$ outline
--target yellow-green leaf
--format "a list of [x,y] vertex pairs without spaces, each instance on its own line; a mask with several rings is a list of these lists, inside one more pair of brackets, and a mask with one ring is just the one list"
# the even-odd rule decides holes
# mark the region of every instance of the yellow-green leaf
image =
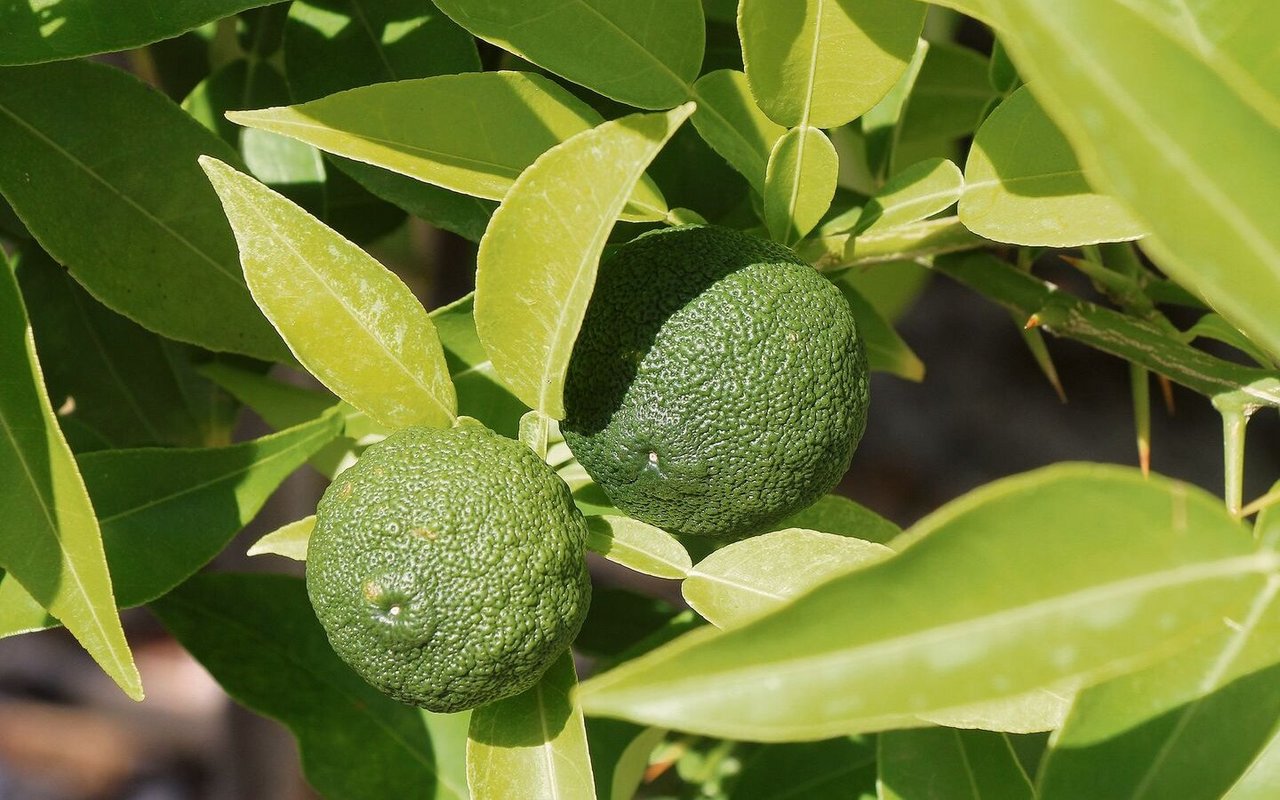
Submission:
[[134,699],[142,700],[142,683],[123,633],[113,595],[98,523],[83,481],[51,407],[37,359],[32,332],[13,272],[7,266],[0,270],[0,404],[0,506],[7,521],[0,528],[0,565],[7,579],[15,579],[40,605],[62,621],[105,671]]
[[587,516],[589,531],[587,545],[589,549],[617,563],[639,572],[661,578],[681,579],[687,576],[693,564],[687,551],[675,537],[665,531],[629,517],[614,515]]
[[456,416],[456,398],[438,336],[425,310],[404,284],[369,255],[275,192],[219,161],[205,157],[200,162],[218,192],[239,244],[245,275],[255,299],[302,364],[337,395],[383,424],[393,428],[417,424],[448,426]]
[[309,540],[315,524],[315,515],[311,515],[287,524],[263,536],[248,549],[247,555],[252,556],[267,554],[272,554],[290,558],[297,561],[306,562]]
[[598,262],[613,224],[644,170],[681,123],[694,111],[692,102],[665,113],[632,115],[608,122],[573,137],[543,154],[518,178],[491,221],[479,248],[475,300],[475,320],[478,334],[503,382],[527,405],[557,419],[564,417],[563,386],[570,356],[593,288]]
[[770,155],[766,172],[764,194],[764,215],[771,237],[787,245],[795,244],[814,228],[830,206],[836,187],[838,175],[838,156],[832,143],[822,131],[812,127],[792,128],[776,141]]
[[760,110],[750,92],[745,73],[726,69],[709,73],[698,79],[693,88],[693,98],[698,104],[691,121],[701,136],[712,148],[749,181],[756,191],[763,193],[769,156],[775,143],[788,129],[772,121]]

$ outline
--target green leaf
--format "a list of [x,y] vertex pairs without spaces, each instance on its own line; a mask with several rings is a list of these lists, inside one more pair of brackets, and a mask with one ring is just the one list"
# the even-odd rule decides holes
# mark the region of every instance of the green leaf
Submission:
[[285,67],[294,100],[310,100],[359,86],[480,70],[481,64],[473,38],[453,23],[428,0],[298,0],[289,5],[284,34]]
[[893,555],[893,551],[883,545],[843,536],[796,528],[788,528],[734,542],[710,554],[690,570],[682,585],[682,594],[691,607],[719,628],[737,627],[786,605],[796,597],[832,578],[875,563]]
[[112,579],[107,568],[99,526],[83,482],[54,415],[44,386],[31,330],[13,272],[7,268],[0,271],[0,376],[0,475],[0,509],[4,509],[6,523],[0,527],[0,566],[5,584],[16,582],[63,622],[101,667],[135,700],[143,699],[141,682],[122,629],[112,594]]
[[683,579],[688,575],[692,564],[689,554],[674,536],[658,528],[625,516],[604,515],[587,517],[589,531],[587,545],[589,549],[635,571],[660,578]]
[[[589,712],[712,735],[767,740],[807,738],[901,726],[905,717],[1016,695],[1073,679],[1095,680],[1135,668],[1222,626],[1223,617],[1241,613],[1277,564],[1272,554],[1254,552],[1248,536],[1213,497],[1182,484],[1107,465],[1062,465],[999,481],[929,515],[908,533],[905,548],[895,558],[826,583],[778,611],[732,631],[700,630],[582,685],[583,708]],[[1113,545],[1123,535],[1125,548]]]
[[1040,733],[1061,729],[1078,690],[1078,681],[1071,680],[1059,685],[1036,689],[1021,695],[967,705],[919,715],[926,722],[950,728],[973,729],[1020,734]]
[[423,709],[420,713],[429,733],[440,784],[450,787],[450,791],[459,791],[464,799],[470,796],[467,786],[465,749],[467,745],[471,711],[448,713],[436,713]]
[[[211,560],[257,513],[283,480],[339,431],[342,422],[336,410],[300,426],[256,440],[221,448],[193,449],[157,448],[99,451],[80,456],[80,469],[101,521],[103,546],[113,579],[115,600],[122,608],[145,603],[169,591]],[[7,575],[0,583],[0,637],[58,624],[29,603],[22,588]]]
[[474,294],[468,294],[455,302],[432,311],[430,315],[438,331],[452,378],[457,392],[459,413],[479,420],[492,430],[512,438],[518,435],[518,422],[527,409],[498,379],[492,363],[477,334],[474,318]]
[[1280,698],[1274,690],[1280,671],[1280,657],[1274,645],[1280,636],[1280,577],[1273,576],[1245,611],[1228,619],[1228,629],[1202,640],[1193,647],[1147,669],[1083,691],[1055,740],[1040,773],[1040,795],[1047,800],[1084,797],[1148,799],[1173,796],[1187,800],[1219,800],[1280,729]]
[[916,83],[920,75],[932,44],[921,37],[917,42],[915,51],[907,68],[887,94],[859,119],[865,143],[867,165],[875,179],[881,180],[890,170],[893,155],[901,129],[901,122]]
[[756,192],[763,193],[769,156],[775,143],[788,130],[770,119],[760,110],[750,92],[745,74],[739,71],[726,69],[705,74],[694,84],[692,96],[698,105],[691,119],[698,132],[711,147],[750,182]]
[[1227,344],[1247,355],[1262,367],[1273,368],[1278,365],[1221,316],[1212,312],[1203,315],[1193,326],[1184,332],[1184,341],[1191,342],[1198,338],[1207,338]]
[[912,59],[923,25],[926,5],[908,0],[802,0],[742,0],[738,21],[747,76],[753,93],[762,110],[777,123],[791,127],[833,128],[847,123],[873,107],[893,87]]
[[573,137],[543,154],[520,175],[492,220],[479,249],[476,282],[476,323],[478,334],[503,382],[528,406],[557,419],[563,418],[563,384],[570,356],[593,288],[598,262],[613,224],[647,165],[693,109],[691,102],[665,113],[632,115],[607,122]]
[[[362,87],[298,105],[229,114],[231,120],[256,129],[271,131],[309,143],[325,151],[475,197],[502,200],[523,170],[548,149],[602,122],[598,113],[550,80],[534,74],[515,72],[495,72],[448,75]],[[636,187],[634,201],[623,217],[633,219],[662,219],[667,207],[656,186],[646,180]]]
[[191,363],[193,353],[146,330],[99,304],[62,268],[36,247],[20,250],[18,279],[28,306],[38,351],[43,355],[43,375],[53,403],[66,409],[59,418],[62,426],[74,422],[92,429],[93,447],[71,441],[75,451],[148,445],[197,446],[228,442],[236,409],[229,399],[196,373]]
[[901,530],[897,525],[854,501],[839,495],[829,494],[823,496],[811,506],[788,517],[778,524],[779,529],[788,528],[800,528],[852,537],[871,542],[886,544],[899,535]]
[[[371,84],[479,70],[481,66],[473,38],[449,20],[427,0],[314,0],[290,3],[285,31],[285,65],[294,101],[309,100]],[[330,158],[331,164],[357,181],[371,193],[435,225],[478,242],[493,210],[492,204],[362,163]],[[383,105],[377,113],[385,115],[391,108]],[[257,105],[276,105],[287,100]]]
[[964,187],[964,177],[954,163],[945,159],[930,159],[913,165],[897,173],[867,202],[853,229],[855,235],[879,229],[885,229],[917,222],[947,209],[961,198]]
[[1280,183],[1269,178],[1280,173],[1280,148],[1275,147],[1280,111],[1275,78],[1257,79],[1249,69],[1274,56],[1272,46],[1249,37],[1280,26],[1280,6],[1273,3],[1184,5],[1147,2],[1122,4],[1101,0],[1056,4],[1027,0],[983,0],[982,6],[1044,108],[1071,143],[1091,184],[1123,201],[1146,224],[1152,236],[1142,245],[1168,275],[1195,292],[1274,357],[1280,357],[1280,232],[1274,224],[1274,210],[1280,206]]
[[334,393],[389,428],[418,424],[448,426],[456,416],[456,398],[436,331],[422,306],[400,279],[361,250],[270,189],[218,161],[205,157],[200,161],[221,198],[239,243],[242,262],[254,297],[302,363]]
[[254,304],[236,259],[234,242],[215,196],[194,161],[203,153],[235,162],[235,152],[164,97],[123,72],[97,64],[79,61],[0,70],[0,190],[41,245],[102,303],[151,330],[173,339],[270,360],[290,360],[286,347]]
[[571,800],[595,797],[592,773],[582,712],[571,696],[577,681],[571,652],[566,651],[550,668],[538,684],[522,694],[473,710],[466,754],[468,782],[474,800],[505,800],[516,797],[541,797]]
[[1277,733],[1257,755],[1248,768],[1222,797],[1222,800],[1271,800],[1276,786],[1280,784],[1280,733]]
[[893,145],[886,169],[891,173],[903,165],[934,157],[956,158],[956,140],[971,134],[977,127],[985,110],[996,94],[990,87],[987,76],[988,61],[980,54],[967,48],[945,42],[931,42],[893,134]]
[[832,143],[822,131],[814,127],[792,128],[776,141],[770,155],[766,172],[764,194],[764,217],[772,238],[787,245],[796,243],[812,230],[827,212],[835,192],[838,174],[838,156]]
[[289,523],[262,537],[248,549],[247,555],[252,556],[267,554],[278,555],[302,562],[306,561],[309,542],[315,523],[315,515],[311,515],[299,520]]
[[699,0],[665,0],[659,5],[618,0],[526,0],[517,4],[502,0],[436,0],[436,4],[449,16],[473,34],[554,73],[622,103],[646,109],[666,109],[684,102],[703,61],[705,26]]
[[0,6],[0,64],[28,64],[77,58],[83,56],[129,49],[171,37],[244,10],[264,5],[271,0],[189,0],[185,2],[158,5],[147,0],[72,0],[68,2],[7,2]]
[[931,800],[1032,800],[1035,795],[1030,779],[1020,764],[1007,734],[982,731],[963,731],[945,728],[928,728],[884,733],[878,737],[880,800],[914,800],[927,797]]
[[728,795],[728,800],[789,800],[800,797],[810,800],[874,800],[876,796],[876,756],[874,740],[862,737],[843,737],[816,742],[758,745],[740,757],[741,768]]
[[648,728],[617,720],[593,719],[587,722],[586,728],[595,785],[596,796],[605,800],[632,800],[643,782],[651,754],[663,739],[666,732],[657,728]]
[[424,722],[416,709],[393,701],[367,684],[336,656],[313,612],[302,580],[278,575],[205,574],[197,576],[150,606],[164,625],[235,700],[254,711],[284,723],[297,739],[304,770],[310,783],[324,796],[373,800],[396,797],[466,798],[466,787],[441,783]]
[[1027,87],[1019,88],[995,109],[978,131],[965,168],[965,190],[959,206],[961,221],[977,234],[997,241],[1034,246],[1068,247],[1142,237],[1144,229],[1123,204],[1090,188],[1068,141],[1044,113]]
[[865,346],[870,365],[873,370],[885,371],[908,380],[920,382],[924,378],[925,366],[892,326],[868,300],[861,296],[851,279],[855,274],[857,269],[850,269],[828,276],[842,292],[853,311],[859,335]]

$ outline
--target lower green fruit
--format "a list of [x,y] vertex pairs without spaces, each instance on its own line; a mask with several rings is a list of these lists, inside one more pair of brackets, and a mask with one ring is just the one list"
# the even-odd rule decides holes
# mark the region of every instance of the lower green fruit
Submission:
[[335,651],[368,682],[396,699],[439,712],[453,712],[493,702],[530,688],[576,636],[590,604],[590,585],[584,558],[587,527],[564,482],[525,446],[470,422],[449,429],[415,428],[402,430],[369,448],[355,465],[338,476],[321,499],[309,548],[306,575],[309,597]]

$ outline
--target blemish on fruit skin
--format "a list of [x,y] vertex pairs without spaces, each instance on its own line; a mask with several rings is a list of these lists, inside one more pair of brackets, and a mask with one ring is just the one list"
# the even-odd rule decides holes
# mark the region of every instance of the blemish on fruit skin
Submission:
[[372,603],[376,603],[383,594],[383,589],[380,584],[374,581],[367,581],[362,588],[362,592],[367,600]]
[[344,483],[340,489],[340,493],[343,498],[349,497],[352,493],[353,489],[350,483]]
[[432,541],[436,540],[438,534],[430,529],[423,527],[417,527],[412,530],[413,535]]

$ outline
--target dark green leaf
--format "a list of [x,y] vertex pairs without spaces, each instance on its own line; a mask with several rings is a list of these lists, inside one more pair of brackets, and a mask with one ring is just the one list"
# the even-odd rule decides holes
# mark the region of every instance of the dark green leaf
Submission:
[[417,710],[389,699],[364,682],[334,654],[311,608],[302,580],[276,575],[221,575],[199,575],[151,606],[164,625],[238,702],[289,727],[297,739],[307,779],[326,797],[377,800],[393,797],[436,798],[466,798],[466,787],[441,783],[426,728]]
[[157,4],[148,0],[65,0],[61,2],[45,3],[14,0],[0,4],[0,64],[27,64],[76,58],[82,56],[128,49],[167,38],[246,9],[267,4],[270,0],[187,0],[183,2]]
[[856,268],[829,276],[841,291],[853,311],[859,335],[865,346],[871,369],[889,372],[907,380],[920,381],[924,378],[925,366],[892,326],[869,301],[862,296],[848,278],[856,274]]
[[99,300],[138,323],[167,337],[271,360],[290,360],[289,352],[251,299],[236,258],[235,243],[216,197],[195,161],[203,153],[236,162],[235,152],[158,93],[121,71],[85,61],[0,69],[0,189],[41,245]]
[[876,796],[876,756],[874,740],[864,737],[845,737],[815,742],[758,745],[741,756],[741,771],[735,778],[726,800],[873,800]]
[[1035,796],[1031,781],[1018,760],[1007,734],[973,730],[965,731],[947,728],[926,728],[883,733],[878,739],[880,798],[886,800],[1032,800]]
[[622,0],[526,0],[516,3],[505,0],[436,0],[441,9],[470,32],[552,72],[620,102],[648,109],[666,109],[684,102],[702,64],[704,48],[704,21],[699,0],[666,0],[659,6]]
[[617,720],[592,719],[587,721],[586,728],[595,786],[596,796],[602,800],[632,800],[640,786],[652,752],[664,736],[664,730],[649,728]]
[[[336,409],[311,422],[256,440],[221,448],[195,449],[150,448],[91,452],[80,457],[79,465],[102,525],[102,537],[118,603],[125,607],[141,604],[164,594],[206,564],[252,519],[283,480],[340,431],[341,419]],[[23,588],[7,576],[0,584],[0,636],[53,626],[58,622],[39,612],[23,596]]]
[[473,295],[469,294],[453,303],[432,311],[430,316],[438,331],[458,397],[459,414],[469,416],[479,420],[492,430],[512,438],[517,436],[518,422],[528,408],[499,382],[488,354],[481,344],[475,328]]
[[64,425],[71,420],[93,431],[92,446],[72,446],[75,451],[152,445],[197,446],[227,443],[236,408],[228,397],[196,373],[191,363],[192,351],[156,336],[98,303],[60,266],[51,262],[43,252],[34,247],[23,250],[19,260],[19,281],[29,307],[38,350],[43,356],[44,378],[55,405],[66,408],[60,419]]
[[30,328],[14,274],[7,265],[0,272],[0,376],[0,475],[0,506],[7,520],[0,528],[0,563],[4,583],[23,587],[42,607],[62,620],[103,669],[134,699],[142,700],[142,684],[122,630],[112,592],[99,526],[77,466],[58,426],[44,386]]

